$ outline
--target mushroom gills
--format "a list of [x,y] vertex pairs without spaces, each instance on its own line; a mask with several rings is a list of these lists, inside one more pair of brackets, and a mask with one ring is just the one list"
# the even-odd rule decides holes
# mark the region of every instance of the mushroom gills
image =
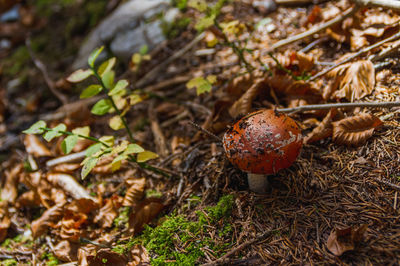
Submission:
[[248,184],[251,191],[261,194],[265,193],[268,191],[269,187],[269,182],[267,176],[268,175],[262,174],[247,173],[248,180]]

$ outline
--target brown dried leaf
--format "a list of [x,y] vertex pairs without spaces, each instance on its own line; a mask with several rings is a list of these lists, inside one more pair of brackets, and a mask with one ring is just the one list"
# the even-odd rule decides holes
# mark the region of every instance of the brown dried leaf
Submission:
[[328,137],[332,135],[332,120],[335,116],[337,111],[337,109],[331,109],[329,112],[319,125],[312,130],[304,139],[304,143],[310,143],[318,141]]
[[74,200],[72,202],[65,206],[65,209],[70,211],[79,213],[88,214],[93,211],[99,208],[99,204],[95,201],[93,199],[87,198],[82,198]]
[[100,249],[95,256],[87,256],[88,265],[91,266],[99,266],[108,265],[119,266],[123,266],[127,265],[128,260],[125,255],[114,252],[109,249]]
[[329,236],[327,242],[327,247],[330,252],[337,256],[341,256],[346,251],[354,250],[356,244],[361,241],[368,227],[365,223],[356,229],[354,229],[351,226],[347,228],[343,229],[334,229]]
[[26,136],[25,134],[24,143],[25,147],[28,154],[32,154],[33,156],[38,157],[52,156],[52,155],[50,151],[40,140],[36,135],[27,134]]
[[18,197],[16,204],[17,208],[26,207],[33,207],[40,206],[41,202],[40,197],[36,191],[31,190],[22,194],[22,195]]
[[67,174],[61,173],[50,173],[48,174],[47,175],[47,180],[52,184],[60,187],[66,192],[76,199],[82,198],[86,198],[93,199],[83,186],[79,184],[73,176]]
[[1,199],[5,200],[11,203],[15,202],[16,199],[18,195],[17,188],[20,174],[23,172],[23,165],[21,164],[17,164],[10,170],[5,171],[5,182],[3,187],[1,190]]
[[258,94],[260,82],[259,81],[255,81],[251,87],[229,108],[229,113],[231,117],[236,118],[241,115],[245,115],[249,113],[251,109],[253,100],[255,99]]
[[121,206],[120,202],[120,198],[116,195],[115,195],[108,199],[107,198],[105,205],[99,210],[98,214],[94,217],[94,222],[99,224],[102,228],[106,228],[111,227],[114,220],[117,216],[118,214],[118,210]]
[[8,209],[8,202],[6,201],[1,201],[0,204],[0,242],[3,242],[7,235],[8,229],[10,227],[11,223],[9,216]]
[[60,237],[67,240],[76,242],[78,241],[80,236],[81,236],[81,226],[87,221],[87,217],[85,214],[81,213],[73,212],[67,209],[64,213],[63,219],[61,220],[61,224]]
[[123,201],[122,206],[128,206],[133,208],[137,207],[136,206],[143,197],[146,183],[146,179],[144,178],[130,178],[126,180],[127,190]]
[[54,250],[54,254],[59,260],[67,262],[76,261],[77,259],[78,244],[74,243],[72,243],[66,240],[62,240],[55,246],[54,247],[53,252]]
[[160,199],[151,199],[149,198],[144,201],[138,206],[137,211],[134,212],[130,215],[129,220],[129,228],[134,231],[132,232],[135,234],[139,233],[143,228],[144,225],[148,223],[155,218],[164,207],[164,205],[162,204]]
[[131,259],[127,265],[130,266],[139,266],[150,265],[150,259],[149,255],[147,251],[144,246],[138,245],[134,245],[130,251],[131,257]]
[[338,144],[342,144],[352,146],[356,146],[364,144],[368,138],[372,136],[374,131],[377,127],[381,126],[383,122],[377,117],[371,114],[363,113],[356,116],[349,117],[332,123],[333,127],[333,138],[334,142]]
[[348,63],[338,67],[328,73],[328,77],[334,77],[336,80],[332,83],[330,91],[333,91],[333,96],[339,99],[344,98],[352,102],[361,98],[371,93],[375,86],[375,70],[373,65],[371,61],[367,60],[362,60],[352,63]]
[[51,208],[46,210],[42,215],[41,217],[35,220],[31,223],[31,228],[33,237],[36,238],[44,234],[49,228],[50,227],[54,227],[55,224],[62,218],[64,209],[64,204],[57,204]]

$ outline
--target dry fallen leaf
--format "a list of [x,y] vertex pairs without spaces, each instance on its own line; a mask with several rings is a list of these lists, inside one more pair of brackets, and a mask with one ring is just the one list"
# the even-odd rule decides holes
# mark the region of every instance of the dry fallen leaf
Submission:
[[229,110],[229,114],[230,114],[232,118],[236,118],[241,115],[245,115],[249,113],[251,109],[253,100],[255,99],[258,94],[259,89],[260,85],[260,81],[254,81],[253,85],[233,104]]
[[38,157],[52,156],[52,155],[50,151],[40,140],[37,136],[29,134],[27,134],[26,136],[25,134],[24,143],[25,147],[28,154],[32,154],[33,156]]
[[10,227],[11,223],[9,216],[8,209],[8,202],[6,201],[1,201],[0,204],[0,242],[3,242],[7,235],[8,229]]
[[143,228],[144,225],[148,223],[155,218],[164,207],[164,206],[159,199],[149,199],[151,198],[144,200],[138,207],[136,211],[131,214],[129,218],[129,227],[134,233],[135,234],[139,233]]
[[33,237],[36,238],[44,234],[49,228],[50,227],[54,227],[55,224],[62,218],[63,214],[64,204],[58,204],[47,210],[42,214],[42,216],[35,220],[31,223],[31,228]]
[[329,236],[327,242],[327,247],[330,252],[337,256],[341,256],[344,252],[354,250],[357,243],[361,241],[368,227],[365,223],[356,229],[350,226],[344,229],[334,229]]
[[131,259],[129,263],[126,265],[131,266],[139,266],[150,265],[150,259],[149,255],[147,251],[144,246],[138,245],[136,245],[132,247],[130,251]]
[[117,217],[118,213],[118,209],[119,209],[121,205],[119,196],[115,195],[108,199],[107,198],[105,205],[100,209],[98,213],[95,217],[93,221],[99,224],[102,228],[106,228],[111,227],[112,224],[115,218]]
[[358,100],[367,95],[371,94],[371,93],[375,86],[375,70],[372,62],[368,60],[361,60],[359,61],[345,64],[336,68],[328,73],[328,77],[334,78],[329,91],[333,93],[331,94],[338,99],[345,98],[350,101]]
[[122,206],[128,206],[133,208],[137,207],[136,206],[143,197],[146,183],[146,179],[144,177],[142,178],[130,178],[126,180],[127,188],[127,190],[123,201]]
[[334,142],[338,144],[342,144],[350,146],[356,146],[364,144],[368,138],[372,136],[375,129],[382,125],[383,122],[377,117],[371,114],[363,113],[356,116],[349,117],[332,123],[333,127],[333,138]]
[[83,186],[79,184],[73,176],[67,174],[61,173],[48,173],[47,176],[48,181],[52,184],[60,187],[66,192],[74,198],[74,199],[85,198],[93,199]]
[[54,247],[53,252],[54,250],[54,254],[59,260],[67,262],[76,261],[77,259],[77,252],[79,245],[75,243],[72,243],[66,240],[62,240],[55,246]]
[[61,221],[60,237],[67,240],[76,242],[78,241],[80,236],[81,236],[81,226],[85,223],[87,222],[87,217],[85,214],[81,213],[73,212],[69,210],[65,210],[67,211],[64,211],[63,217]]
[[23,166],[22,164],[18,164],[14,166],[13,166],[11,170],[6,170],[5,173],[5,182],[1,190],[1,199],[5,200],[11,203],[15,202],[16,199],[18,195],[17,188],[20,174],[23,172]]
[[304,143],[310,143],[318,141],[326,138],[332,135],[332,120],[336,114],[337,110],[338,109],[331,109],[329,112],[319,125],[312,130],[304,139]]

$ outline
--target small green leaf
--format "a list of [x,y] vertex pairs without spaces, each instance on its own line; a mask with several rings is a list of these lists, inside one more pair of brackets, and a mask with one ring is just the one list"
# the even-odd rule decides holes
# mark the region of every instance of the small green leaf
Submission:
[[94,154],[100,151],[103,145],[101,143],[98,143],[94,144],[87,148],[85,152],[86,157],[90,157]]
[[146,151],[139,153],[137,157],[137,162],[142,163],[140,162],[145,162],[149,160],[154,159],[159,157],[156,153],[149,151]]
[[209,75],[206,77],[207,81],[211,84],[214,84],[217,80],[217,76],[215,75]]
[[102,77],[104,73],[109,72],[114,66],[116,62],[116,58],[114,57],[111,58],[101,64],[97,71],[100,76],[101,77]]
[[93,85],[91,85],[85,89],[84,89],[80,95],[80,98],[89,98],[94,96],[101,92],[103,88],[99,85],[95,84]]
[[94,67],[95,62],[98,56],[100,55],[104,48],[104,46],[102,46],[98,48],[91,53],[88,59],[88,63],[90,67]]
[[28,134],[41,134],[46,130],[42,129],[46,127],[46,122],[42,120],[39,121],[35,123],[29,128],[23,131],[23,133]]
[[79,69],[77,70],[67,77],[67,81],[73,83],[77,83],[82,81],[86,79],[93,74],[93,71],[90,69],[82,70],[84,69]]
[[117,94],[123,90],[129,85],[128,81],[123,79],[124,80],[119,80],[116,84],[113,89],[111,89],[109,93],[107,94],[111,96],[112,96]]
[[112,107],[111,101],[107,99],[104,99],[100,100],[92,107],[91,112],[96,115],[103,115],[107,113]]
[[147,54],[149,49],[148,50],[148,46],[147,45],[143,45],[143,47],[142,45],[139,51],[140,54],[143,55]]
[[59,132],[60,131],[66,131],[66,125],[61,123],[62,124],[59,124],[50,131],[47,131],[43,136],[46,141],[50,142],[53,138],[62,136],[64,134]]
[[117,115],[113,117],[109,120],[109,126],[114,130],[119,130],[124,128],[124,125],[121,118],[119,118],[121,117]]
[[99,159],[100,158],[92,157],[87,160],[83,166],[81,172],[81,178],[84,179],[96,165]]
[[84,126],[86,127],[78,127],[72,130],[72,133],[77,134],[75,135],[80,135],[88,137],[90,133],[90,127],[88,126]]
[[199,19],[195,26],[195,29],[200,32],[205,30],[213,25],[216,17],[215,15],[210,15],[212,16],[205,16]]
[[63,150],[64,154],[69,154],[72,150],[76,144],[78,140],[78,136],[74,135],[69,135],[71,136],[66,137],[61,144],[62,152]]
[[129,144],[127,148],[124,152],[124,154],[128,155],[130,154],[137,153],[141,153],[145,151],[142,147],[137,144]]
[[120,155],[119,155],[116,157],[114,159],[111,164],[112,165],[116,164],[117,163],[123,161],[121,160],[126,160],[128,157],[128,155],[122,154]]
[[104,85],[107,89],[111,89],[112,88],[114,84],[115,72],[111,70],[109,71],[104,73],[102,77],[102,81]]
[[109,146],[112,147],[114,144],[115,140],[114,136],[104,136],[100,138],[99,141],[103,142]]
[[134,65],[137,65],[141,63],[142,59],[142,55],[138,53],[134,53],[136,54],[133,54],[131,60]]
[[197,77],[192,79],[186,84],[187,88],[191,89],[192,88],[196,88],[197,95],[199,95],[206,92],[210,92],[212,88],[212,84],[207,80],[202,77]]

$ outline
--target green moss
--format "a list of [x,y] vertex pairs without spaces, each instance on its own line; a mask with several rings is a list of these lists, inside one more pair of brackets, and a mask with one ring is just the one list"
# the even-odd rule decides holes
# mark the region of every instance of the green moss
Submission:
[[5,260],[1,260],[1,263],[0,264],[4,266],[12,266],[17,265],[17,261],[14,259],[7,259]]
[[[146,226],[142,235],[138,240],[153,256],[152,261],[152,265],[164,265],[166,260],[176,261],[172,264],[181,265],[195,265],[199,258],[205,256],[202,250],[205,246],[210,250],[214,251],[214,256],[221,256],[230,243],[217,243],[207,235],[207,229],[209,225],[220,229],[219,237],[228,236],[232,229],[228,222],[229,217],[233,206],[233,195],[228,195],[221,198],[216,206],[208,207],[201,211],[197,212],[198,217],[197,221],[190,221],[185,217],[181,215],[175,215],[167,216],[165,220],[160,226],[153,228]],[[175,246],[184,247],[184,250],[177,251]]]
[[151,189],[145,191],[145,197],[148,198],[161,198],[163,194],[161,192],[154,190],[149,190]]
[[59,263],[58,259],[52,254],[50,253],[44,253],[41,257],[41,259],[46,260],[46,264],[47,266],[51,266],[58,265]]
[[128,207],[121,207],[119,210],[119,216],[113,220],[115,221],[113,222],[115,227],[119,227],[125,225],[127,223],[128,223],[129,218],[129,214],[130,208]]
[[181,10],[181,11],[186,9],[187,7],[188,0],[172,0],[172,5],[176,7]]

